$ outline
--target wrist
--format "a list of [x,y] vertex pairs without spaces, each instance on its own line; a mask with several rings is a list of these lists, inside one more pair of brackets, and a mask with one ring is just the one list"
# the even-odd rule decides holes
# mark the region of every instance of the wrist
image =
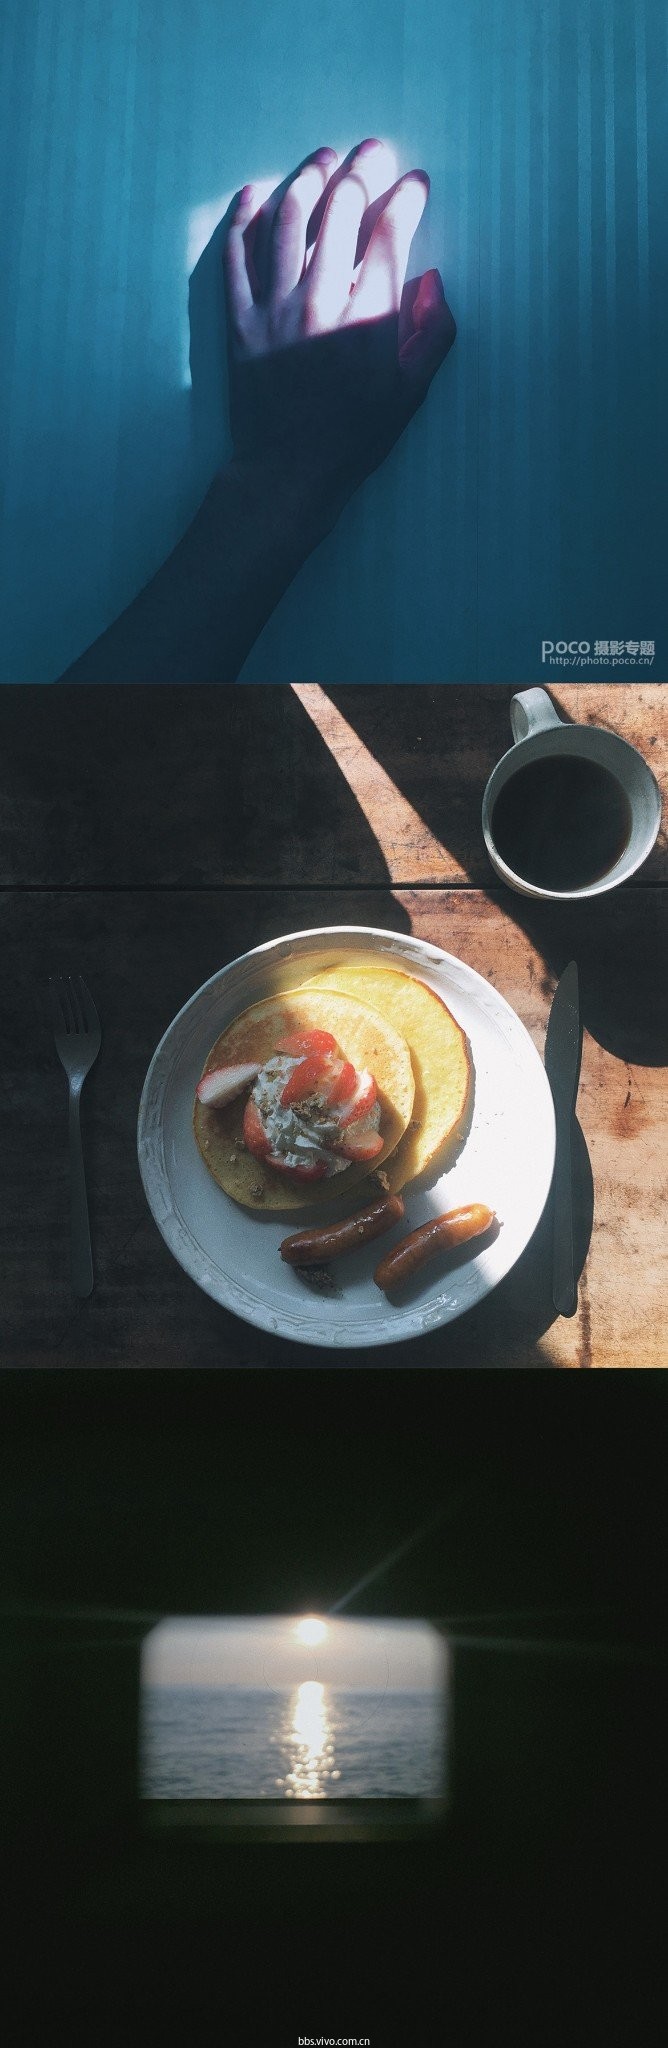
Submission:
[[214,479],[207,498],[214,521],[223,509],[229,514],[230,493],[235,501],[240,519],[247,520],[266,548],[274,546],[304,559],[333,527],[350,493],[304,469],[265,458],[233,457]]

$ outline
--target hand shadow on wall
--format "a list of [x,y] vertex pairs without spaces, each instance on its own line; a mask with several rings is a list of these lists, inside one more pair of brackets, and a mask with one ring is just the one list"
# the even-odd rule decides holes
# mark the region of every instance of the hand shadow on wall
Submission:
[[231,452],[228,392],[228,350],[223,267],[223,252],[229,224],[236,200],[235,195],[194,267],[189,280],[190,371],[191,375],[191,444],[194,469],[204,491],[216,468]]
[[[44,569],[47,587],[41,610],[52,619],[48,638],[38,615],[20,626],[30,651],[27,677],[54,684],[75,658],[112,624],[167,559],[192,520],[218,467],[230,454],[221,251],[226,222],[221,222],[189,280],[191,390],[181,364],[168,354],[174,343],[173,330],[163,340],[159,375],[139,348],[131,373],[124,377],[117,435],[107,449],[104,423],[98,436],[91,439],[90,414],[84,414],[72,474],[66,465],[59,483],[61,516],[51,525]],[[100,471],[105,461],[113,463],[112,533],[100,530]],[[148,303],[146,278],[140,266],[131,282],[128,334]],[[172,284],[177,301],[183,282],[177,275]]]

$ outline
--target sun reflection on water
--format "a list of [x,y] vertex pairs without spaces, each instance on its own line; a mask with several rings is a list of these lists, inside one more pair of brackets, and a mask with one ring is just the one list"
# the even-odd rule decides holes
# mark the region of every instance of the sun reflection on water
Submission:
[[323,1797],[327,1790],[327,1781],[333,1774],[334,1751],[333,1728],[327,1688],[322,1682],[309,1680],[300,1684],[292,1698],[286,1736],[289,1766],[285,1780],[285,1796],[303,1799]]

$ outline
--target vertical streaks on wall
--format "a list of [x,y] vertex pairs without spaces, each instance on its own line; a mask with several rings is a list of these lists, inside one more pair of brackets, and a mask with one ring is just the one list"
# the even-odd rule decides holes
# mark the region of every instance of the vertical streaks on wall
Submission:
[[433,11],[404,7],[403,62],[404,89],[403,150],[431,173],[430,203],[411,258],[410,275],[433,265],[439,269],[458,325],[456,345],[435,381],[424,408],[397,453],[395,528],[406,572],[395,581],[395,626],[392,651],[392,679],[440,681],[446,663],[449,674],[476,666],[478,367],[479,89],[480,6],[473,0],[456,25],[449,9],[436,63],[436,43],[429,50],[428,23],[437,26]]
[[[541,639],[656,639],[658,675],[668,656],[668,609],[661,563],[665,549],[663,493],[667,446],[667,403],[656,338],[667,328],[666,265],[657,190],[666,204],[666,152],[660,141],[666,83],[662,9],[644,0],[543,0],[540,10],[524,0],[510,8],[492,0],[486,18],[481,79],[483,154],[481,235],[480,568],[480,680],[548,680],[541,664]],[[588,680],[631,677],[635,671],[612,661],[587,669]]]

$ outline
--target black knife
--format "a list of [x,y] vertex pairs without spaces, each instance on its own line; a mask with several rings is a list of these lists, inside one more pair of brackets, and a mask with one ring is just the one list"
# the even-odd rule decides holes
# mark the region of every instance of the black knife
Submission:
[[582,1044],[582,1027],[580,1018],[578,969],[576,961],[571,961],[560,978],[551,1006],[545,1043],[544,1060],[554,1102],[556,1121],[556,1150],[553,1187],[553,1263],[552,1297],[557,1313],[571,1317],[577,1309],[577,1282],[574,1269],[572,1140],[575,1108],[580,1072]]

